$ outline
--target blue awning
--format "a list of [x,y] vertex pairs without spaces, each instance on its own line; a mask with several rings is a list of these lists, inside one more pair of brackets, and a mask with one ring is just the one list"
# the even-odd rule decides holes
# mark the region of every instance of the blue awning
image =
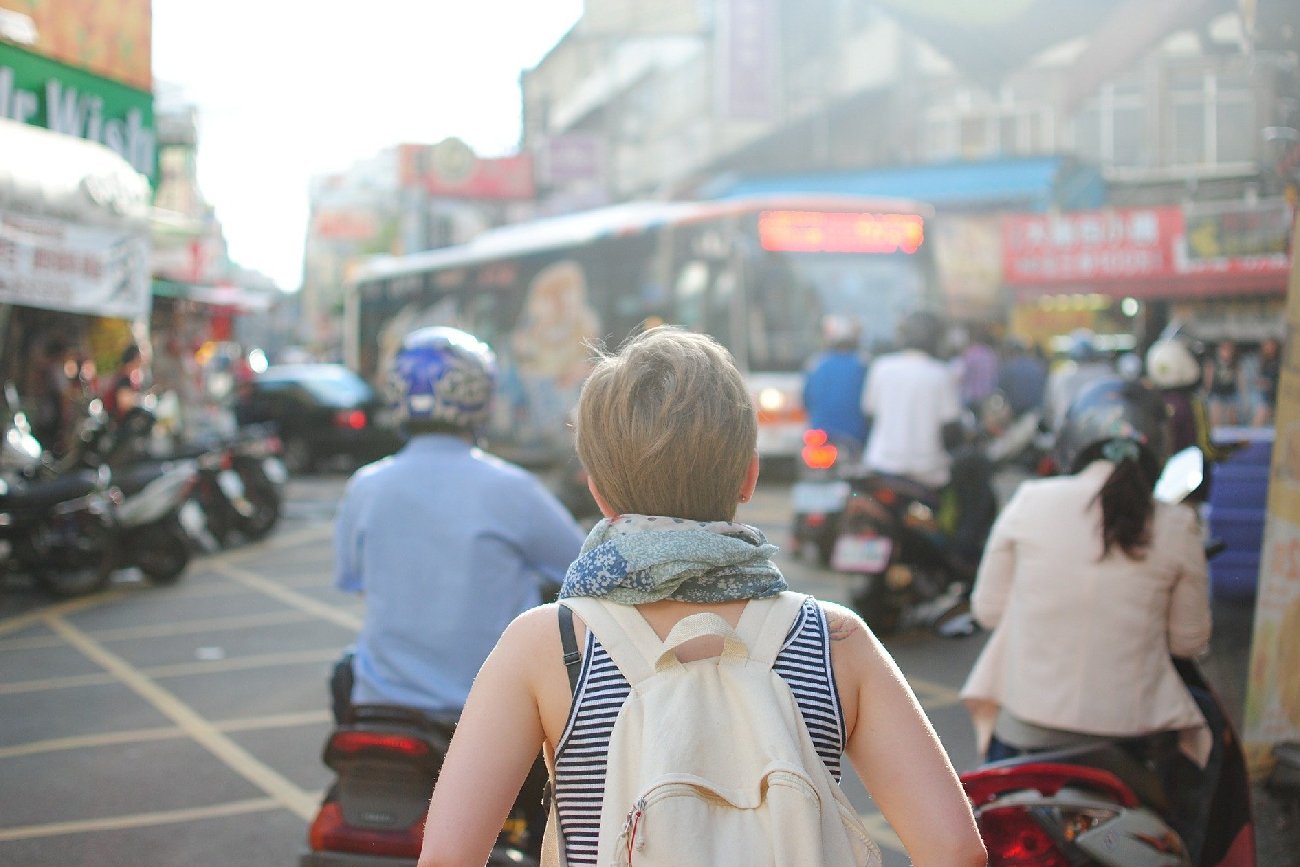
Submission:
[[1096,208],[1105,204],[1105,183],[1098,171],[1061,156],[972,162],[968,161],[910,166],[762,176],[719,178],[701,190],[704,198],[720,198],[783,193],[826,193],[915,199],[941,208],[980,209],[1010,209],[1029,211]]

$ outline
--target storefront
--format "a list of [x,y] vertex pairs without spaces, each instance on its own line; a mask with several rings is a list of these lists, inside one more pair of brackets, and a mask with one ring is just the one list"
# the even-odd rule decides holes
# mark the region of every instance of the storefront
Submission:
[[125,343],[141,337],[150,303],[149,258],[150,251],[149,216],[150,187],[146,177],[106,146],[0,118],[0,151],[6,158],[0,166],[0,374],[23,389],[50,344],[59,343],[79,362],[90,361],[89,372],[111,366]]
[[1002,221],[1003,280],[1012,301],[1011,331],[1048,349],[1075,328],[1088,328],[1098,335],[1102,347],[1118,351],[1145,346],[1171,319],[1186,323],[1206,342],[1229,339],[1253,345],[1266,337],[1284,337],[1283,313],[1290,256],[1288,236],[1294,215],[1286,201],[1247,202],[1006,215]]

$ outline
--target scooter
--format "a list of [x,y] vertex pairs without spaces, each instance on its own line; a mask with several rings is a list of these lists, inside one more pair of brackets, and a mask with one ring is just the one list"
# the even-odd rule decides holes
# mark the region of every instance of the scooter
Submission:
[[[1206,767],[1199,771],[1180,755],[1167,734],[1145,739],[1094,743],[1029,754],[989,764],[960,776],[994,867],[1255,867],[1251,792],[1244,755],[1227,713],[1194,660],[1174,658],[1175,669],[1201,710],[1211,731],[1213,746]],[[1165,502],[1178,502],[1201,483],[1200,452],[1193,447],[1170,459],[1154,493]]]
[[8,385],[5,390],[9,416],[0,445],[0,570],[27,574],[48,594],[62,598],[84,595],[101,589],[110,578],[109,552],[114,531],[112,514],[118,493],[109,486],[109,473],[85,470],[61,476],[41,477],[42,451],[22,410],[17,409],[16,392]]
[[246,500],[251,508],[236,521],[239,532],[246,540],[260,540],[272,531],[280,519],[285,489],[289,476],[283,460],[283,444],[271,425],[244,427],[231,447],[232,464],[244,487]]
[[[322,759],[336,774],[308,831],[308,849],[300,856],[299,867],[414,867],[421,849],[429,797],[456,724],[456,715],[433,717],[408,708],[383,705],[353,705],[326,741]],[[525,784],[493,850],[487,865],[538,865],[545,812],[540,803],[546,768],[539,762]]]
[[213,550],[243,541],[255,541],[267,536],[279,521],[286,473],[278,456],[278,438],[256,434],[241,436],[237,439],[207,444],[198,443],[174,452],[172,456],[190,458],[197,462],[199,474],[182,522],[195,545],[201,550]]
[[940,524],[940,493],[904,477],[864,472],[848,479],[851,491],[843,511],[830,560],[832,570],[861,578],[850,594],[850,603],[875,631],[881,635],[919,626],[941,626],[960,612],[963,599],[974,578],[974,566],[953,556],[949,533]]
[[107,566],[111,570],[136,567],[155,584],[172,584],[180,578],[192,558],[191,539],[182,522],[182,510],[199,476],[198,464],[192,459],[162,461],[144,456],[138,444],[148,436],[155,417],[144,406],[131,409],[118,425],[111,424],[101,410],[92,409],[78,431],[77,444],[56,468],[55,472],[108,471],[111,486],[121,493],[113,514],[113,530]]
[[994,763],[961,776],[993,867],[1016,865],[1039,867],[1255,867],[1250,785],[1240,744],[1224,710],[1193,660],[1175,659],[1176,668],[1211,725],[1215,743],[1194,803],[1178,803],[1180,794],[1186,802],[1189,787],[1170,786],[1160,766],[1181,757],[1157,759],[1114,742],[1030,754]]
[[809,429],[804,432],[796,482],[792,488],[792,549],[797,557],[810,550],[820,565],[829,566],[839,532],[841,519],[851,492],[850,483],[842,476],[860,460],[861,448],[859,444],[834,437],[819,429]]

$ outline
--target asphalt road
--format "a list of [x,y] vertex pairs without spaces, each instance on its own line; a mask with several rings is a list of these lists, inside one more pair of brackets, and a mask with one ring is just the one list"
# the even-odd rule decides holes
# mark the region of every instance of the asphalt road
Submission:
[[[288,867],[294,865],[320,794],[330,778],[318,755],[330,724],[325,685],[326,671],[360,626],[361,602],[331,589],[331,521],[343,476],[294,480],[281,527],[265,542],[200,558],[176,587],[155,588],[123,576],[109,590],[89,598],[51,604],[13,576],[0,592],[0,865],[83,865],[97,867]],[[887,644],[914,688],[959,771],[975,764],[970,724],[955,694],[985,637],[943,639],[920,633],[892,637]],[[783,544],[789,522],[787,487],[765,484],[740,516]],[[794,588],[842,602],[848,593],[842,579],[781,555],[779,562]],[[845,786],[884,850],[888,867],[909,862],[856,779]],[[1229,681],[1241,675],[1231,663],[1222,672]]]

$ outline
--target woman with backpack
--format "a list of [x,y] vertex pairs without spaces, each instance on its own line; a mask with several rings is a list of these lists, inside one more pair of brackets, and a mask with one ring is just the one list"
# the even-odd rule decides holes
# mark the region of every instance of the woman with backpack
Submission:
[[583,387],[575,417],[578,452],[603,515],[565,578],[559,603],[524,613],[508,627],[475,681],[431,799],[419,867],[484,864],[539,747],[545,751],[554,791],[543,864],[724,865],[728,864],[879,865],[879,853],[838,786],[841,754],[846,754],[917,867],[983,866],[987,861],[969,804],[942,745],[893,661],[860,619],[848,609],[789,593],[762,532],[734,521],[736,506],[752,496],[758,473],[755,411],[743,380],[726,350],[706,336],[665,327],[642,333],[599,362]]

